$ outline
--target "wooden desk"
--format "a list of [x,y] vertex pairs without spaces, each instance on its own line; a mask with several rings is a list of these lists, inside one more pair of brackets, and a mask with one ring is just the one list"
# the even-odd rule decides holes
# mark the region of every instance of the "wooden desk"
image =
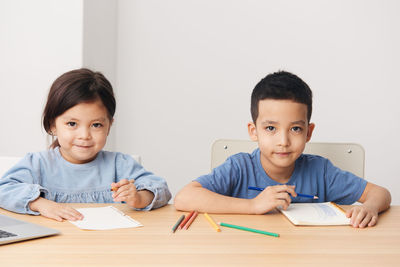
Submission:
[[[97,266],[249,266],[364,266],[398,266],[400,259],[400,206],[393,207],[381,215],[377,226],[365,229],[355,229],[349,226],[319,227],[295,227],[282,215],[278,213],[263,215],[228,215],[210,214],[214,220],[266,230],[280,234],[279,238],[246,232],[228,228],[221,228],[222,232],[216,232],[205,219],[203,213],[199,215],[188,230],[179,230],[173,235],[170,230],[181,214],[188,213],[178,212],[171,205],[149,212],[139,212],[133,211],[123,204],[116,204],[115,206],[143,224],[145,227],[102,231],[84,231],[66,221],[61,223],[39,216],[20,215],[0,209],[0,213],[60,230],[62,235],[0,246],[0,266]],[[106,206],[102,204],[70,204],[75,207]]]

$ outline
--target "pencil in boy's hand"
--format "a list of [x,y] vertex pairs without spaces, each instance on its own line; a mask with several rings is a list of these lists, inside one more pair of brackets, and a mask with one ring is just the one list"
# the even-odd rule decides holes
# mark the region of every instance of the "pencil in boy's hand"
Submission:
[[279,234],[265,231],[260,230],[246,227],[234,225],[226,223],[220,222],[219,225],[226,227],[242,230],[257,233],[271,236],[278,237],[279,237]]
[[172,233],[176,233],[175,232],[179,225],[185,217],[185,215],[182,215],[178,220],[175,225],[174,225],[172,229]]
[[[302,197],[315,199],[319,199],[319,197],[317,196],[310,195],[298,193],[296,194],[300,197]],[[262,188],[249,186],[248,189],[251,190],[262,191],[266,188]]]
[[192,216],[189,220],[185,225],[183,229],[187,230],[190,226],[196,217],[197,217],[198,213],[199,212],[195,211]]
[[221,230],[218,226],[207,213],[204,213],[204,215],[214,229],[218,232],[222,231]]
[[185,218],[180,224],[178,228],[178,229],[182,229],[191,217],[193,215],[194,211],[191,211],[193,212],[189,212],[191,213],[185,217]]

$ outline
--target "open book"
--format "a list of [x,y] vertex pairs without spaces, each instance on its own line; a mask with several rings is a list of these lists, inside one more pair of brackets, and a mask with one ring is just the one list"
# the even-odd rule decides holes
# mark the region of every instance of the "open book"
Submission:
[[290,204],[287,210],[279,210],[295,225],[350,225],[350,218],[347,218],[344,210],[334,203],[332,202],[325,202],[323,203],[298,203]]

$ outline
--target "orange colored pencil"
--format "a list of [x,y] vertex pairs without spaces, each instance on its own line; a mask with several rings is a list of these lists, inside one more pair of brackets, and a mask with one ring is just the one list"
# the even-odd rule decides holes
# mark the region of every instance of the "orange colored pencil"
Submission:
[[192,216],[189,220],[185,225],[183,229],[187,230],[190,226],[196,217],[197,217],[198,213],[199,212],[195,211]]
[[195,212],[193,211],[189,213],[190,214],[186,216],[186,217],[181,223],[178,228],[178,229],[182,229],[184,226],[188,221],[193,214]]

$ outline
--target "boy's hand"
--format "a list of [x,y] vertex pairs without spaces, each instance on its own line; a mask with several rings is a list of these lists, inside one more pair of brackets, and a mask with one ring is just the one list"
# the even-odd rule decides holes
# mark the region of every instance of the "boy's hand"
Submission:
[[137,191],[136,187],[133,180],[123,179],[117,183],[112,183],[111,186],[114,192],[112,195],[114,202],[120,202],[124,201],[130,206],[136,208],[143,208],[150,204],[154,198],[154,194],[152,192],[145,190]]
[[53,219],[58,221],[69,220],[74,221],[78,220],[82,220],[84,216],[76,210],[72,208],[41,197],[29,203],[29,206],[31,210],[39,212],[42,216]]
[[348,218],[351,218],[350,223],[353,227],[358,228],[363,228],[367,226],[372,227],[370,226],[374,226],[377,223],[378,219],[378,212],[376,209],[364,205],[358,206],[353,207],[345,213]]
[[252,199],[252,206],[254,214],[264,214],[274,209],[279,207],[285,210],[287,209],[291,202],[290,194],[291,195],[296,198],[297,194],[294,190],[295,186],[283,185],[278,185],[274,186],[269,186],[264,189],[258,196]]

